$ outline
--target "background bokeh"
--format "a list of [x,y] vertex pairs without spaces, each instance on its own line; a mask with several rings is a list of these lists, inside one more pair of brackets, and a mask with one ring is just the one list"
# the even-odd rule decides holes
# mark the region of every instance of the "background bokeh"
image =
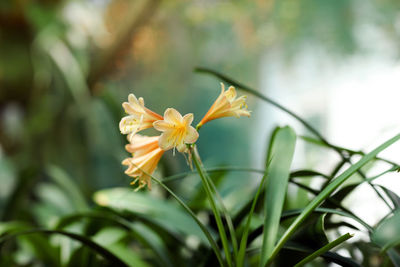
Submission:
[[[243,1],[117,0],[33,1],[0,1],[0,220],[21,219],[40,225],[49,225],[56,216],[71,213],[74,208],[70,199],[64,199],[52,180],[53,167],[72,179],[89,200],[98,189],[128,185],[131,179],[123,173],[122,159],[128,156],[124,149],[126,138],[119,133],[118,122],[124,114],[121,105],[130,92],[144,98],[147,106],[160,114],[168,107],[174,107],[184,114],[191,112],[195,114],[195,124],[204,115],[220,91],[219,79],[194,72],[196,65],[215,69],[257,89],[300,114],[336,144],[356,149],[368,148],[398,128],[399,73],[400,2],[395,0],[319,0]],[[302,127],[282,113],[249,96],[249,109],[253,111],[251,118],[229,118],[211,122],[202,128],[198,144],[201,156],[208,167],[222,166],[262,167],[267,140],[273,126],[291,123],[299,134],[308,134]],[[315,166],[322,169],[332,166],[332,156],[300,144],[294,166]],[[184,157],[167,152],[156,174],[160,177],[189,170]],[[251,183],[239,174],[232,174],[232,179],[225,180],[221,190],[224,197],[236,190],[246,191]],[[171,185],[189,198],[190,190],[177,183]],[[149,129],[146,134],[157,134]]]

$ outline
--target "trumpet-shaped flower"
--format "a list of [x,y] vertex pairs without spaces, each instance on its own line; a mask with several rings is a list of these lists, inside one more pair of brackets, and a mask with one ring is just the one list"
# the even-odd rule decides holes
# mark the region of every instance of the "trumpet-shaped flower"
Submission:
[[136,190],[142,188],[147,185],[148,188],[151,189],[151,176],[155,170],[160,159],[164,152],[158,145],[159,140],[159,136],[151,137],[139,135],[138,134],[131,137],[130,143],[125,147],[128,152],[132,153],[132,157],[124,159],[122,162],[123,165],[127,165],[128,167],[125,172],[128,175],[136,179],[130,184],[134,184],[139,180],[139,186]]
[[187,114],[183,116],[176,110],[172,108],[168,108],[164,114],[164,119],[156,121],[153,124],[154,128],[159,131],[163,132],[160,137],[159,142],[159,146],[164,150],[168,150],[172,148],[176,147],[179,152],[186,152],[187,150],[186,144],[191,144],[195,142],[198,138],[198,133],[195,128],[191,126],[193,119],[193,114],[191,113]]
[[144,102],[143,98],[137,99],[134,94],[129,94],[128,98],[128,102],[124,102],[122,105],[125,111],[129,115],[122,118],[119,124],[119,127],[122,134],[130,134],[129,138],[139,131],[152,127],[154,121],[161,120],[163,119],[162,116],[148,109],[144,106]]
[[221,83],[221,93],[210,108],[206,114],[197,126],[199,129],[203,125],[209,121],[219,118],[224,117],[230,117],[230,116],[239,118],[241,116],[245,116],[249,117],[251,112],[247,110],[246,100],[246,96],[241,96],[237,98],[236,90],[232,85],[225,92],[225,87],[223,83]]

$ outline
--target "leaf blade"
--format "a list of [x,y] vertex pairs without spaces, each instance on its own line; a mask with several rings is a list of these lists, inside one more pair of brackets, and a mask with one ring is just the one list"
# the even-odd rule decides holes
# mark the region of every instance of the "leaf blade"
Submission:
[[290,175],[290,168],[294,153],[296,141],[296,135],[293,129],[287,126],[282,128],[276,128],[270,140],[270,144],[267,159],[267,161],[271,161],[269,169],[269,175],[265,187],[265,215],[263,241],[260,264],[264,265],[271,254],[277,238],[279,223],[285,198]]
[[400,139],[400,134],[397,135],[388,140],[376,148],[372,151],[361,158],[358,162],[351,166],[345,171],[324,188],[318,196],[311,201],[303,211],[295,220],[289,227],[285,232],[275,247],[273,252],[270,258],[266,264],[273,262],[272,261],[284,244],[299,226],[308,216],[316,208],[337,188],[353,174],[359,170],[363,166],[367,163],[375,158],[379,153],[387,148],[396,142]]

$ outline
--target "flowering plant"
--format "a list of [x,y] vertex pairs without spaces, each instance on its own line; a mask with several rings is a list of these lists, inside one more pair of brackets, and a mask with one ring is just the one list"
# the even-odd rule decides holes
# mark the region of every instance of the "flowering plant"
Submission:
[[[289,127],[277,128],[271,137],[265,170],[258,189],[254,197],[246,206],[247,220],[240,230],[241,237],[238,241],[238,230],[227,209],[222,198],[219,194],[216,186],[203,165],[196,147],[196,142],[199,137],[199,131],[207,122],[224,117],[250,117],[250,112],[247,108],[246,96],[237,96],[235,87],[230,86],[227,91],[221,82],[221,93],[195,128],[191,125],[195,116],[191,113],[182,116],[175,108],[167,108],[162,116],[146,109],[142,98],[137,99],[133,94],[129,96],[130,104],[124,103],[123,107],[129,115],[120,121],[120,133],[127,134],[129,143],[125,149],[132,154],[131,158],[125,159],[122,163],[129,166],[125,173],[134,178],[133,184],[139,181],[136,191],[146,186],[151,190],[151,178],[171,194],[183,207],[199,226],[214,252],[214,255],[220,266],[244,266],[250,237],[252,217],[260,195],[265,194],[265,210],[262,239],[258,261],[260,266],[266,266],[272,264],[280,254],[285,244],[303,225],[306,220],[310,221],[310,215],[316,212],[322,212],[330,214],[338,214],[352,218],[366,226],[369,231],[371,228],[352,212],[335,203],[344,211],[337,212],[333,209],[326,208],[318,208],[325,200],[328,204],[332,201],[329,196],[355,172],[364,175],[360,168],[368,162],[376,157],[378,153],[400,139],[400,135],[395,136],[368,154],[316,193],[316,197],[301,211],[297,212],[297,217],[293,222],[279,238],[278,227],[282,219],[284,199],[291,174],[289,172],[296,142],[296,133]],[[163,153],[172,149],[188,155],[190,167],[192,160],[200,177],[212,211],[219,235],[220,244],[215,240],[207,227],[201,222],[190,208],[161,181],[152,176],[155,169]],[[343,260],[330,258],[324,253],[351,238],[354,234],[346,233],[329,243],[324,235],[319,249],[304,258],[295,266],[301,266],[319,256],[337,263]],[[241,86],[247,91],[274,105],[298,119],[301,123],[318,137],[323,145],[333,148],[340,154],[344,161],[349,161],[343,151],[333,146],[327,141],[311,126],[297,115],[266,97],[248,88]],[[152,137],[135,134],[139,131],[151,127],[161,132],[161,135]],[[320,173],[303,171],[311,175],[318,175],[327,177]],[[393,163],[391,171],[399,169],[398,165]],[[381,235],[380,231],[375,231],[373,238]],[[325,217],[320,217],[321,222],[323,227]],[[397,214],[394,221],[400,221]],[[324,231],[316,227],[314,231]],[[300,186],[311,191],[307,186]],[[224,76],[214,73],[224,79]]]
[[[128,266],[132,267],[163,266],[216,266],[233,267],[256,266],[323,266],[329,263],[345,266],[398,266],[400,262],[400,211],[400,197],[393,190],[377,183],[379,178],[391,173],[398,176],[399,164],[377,155],[400,139],[400,134],[389,139],[368,153],[353,150],[332,144],[303,118],[264,95],[219,73],[208,71],[230,85],[226,91],[223,84],[219,95],[203,117],[197,120],[192,112],[184,115],[169,106],[161,116],[146,106],[143,99],[131,94],[122,105],[127,115],[110,122],[111,127],[101,127],[93,131],[93,116],[99,116],[99,122],[108,118],[97,111],[87,117],[89,137],[95,155],[90,158],[100,162],[91,171],[93,180],[99,175],[110,177],[102,168],[111,161],[98,161],[99,151],[94,133],[104,134],[106,142],[115,147],[107,131],[111,128],[117,133],[116,125],[120,119],[119,130],[127,139],[117,138],[127,143],[113,159],[121,157],[125,174],[131,179],[132,189],[124,179],[122,187],[100,189],[94,193],[92,202],[83,196],[81,190],[63,169],[54,165],[47,165],[42,169],[26,169],[20,176],[44,179],[34,191],[34,203],[24,202],[19,203],[36,212],[14,213],[14,195],[22,194],[32,185],[22,180],[5,205],[7,210],[1,215],[7,220],[0,222],[0,266],[38,265],[51,266]],[[276,127],[270,136],[265,162],[260,169],[238,166],[206,168],[200,157],[204,143],[199,147],[205,125],[210,122],[217,124],[221,117],[250,117],[245,96],[237,96],[235,88],[239,88],[274,106],[298,120],[314,137],[297,135],[290,126]],[[297,142],[302,142],[331,150],[340,157],[331,172],[308,169],[291,170]],[[379,211],[386,214],[373,224],[342,201],[362,185],[372,190],[368,197],[387,205]],[[178,173],[168,170],[170,161],[160,162],[170,151],[173,156],[184,155],[193,171]],[[14,217],[22,218],[34,214],[38,225],[8,219]],[[241,174],[234,189],[226,190],[226,185],[231,186],[233,176],[224,176],[234,172]],[[117,161],[116,177],[125,177]],[[71,148],[60,149],[57,142],[56,153],[68,152]],[[381,172],[370,168],[384,164]],[[161,172],[154,174],[159,164],[164,166]],[[155,133],[150,136],[144,131],[153,128],[149,133]],[[244,120],[235,120],[238,124]],[[155,177],[161,174],[163,179]]]
[[[191,126],[194,118],[192,112],[183,116],[174,108],[167,108],[162,116],[144,107],[144,102],[143,98],[137,99],[132,93],[128,97],[129,102],[124,102],[122,105],[128,115],[120,120],[119,127],[122,134],[128,134],[128,140],[130,144],[126,146],[126,150],[130,153],[132,153],[132,157],[124,160],[121,164],[129,166],[125,173],[135,179],[131,184],[135,184],[139,180],[139,185],[136,190],[138,190],[147,185],[150,190],[151,186],[150,175],[152,175],[164,151],[175,149],[182,153],[188,153],[191,160],[193,152],[189,149],[197,141],[199,134],[197,130]],[[236,99],[236,89],[232,86],[226,91],[223,83],[221,83],[222,90],[219,96],[204,117],[195,128],[199,129],[207,122],[219,118],[232,116],[236,117],[245,116],[250,116],[245,100],[245,95]],[[135,133],[151,127],[163,133],[159,136],[155,137],[142,136]]]

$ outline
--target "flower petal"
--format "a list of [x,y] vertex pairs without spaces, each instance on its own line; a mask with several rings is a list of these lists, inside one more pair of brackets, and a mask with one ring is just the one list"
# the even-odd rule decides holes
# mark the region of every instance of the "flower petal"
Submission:
[[228,101],[231,102],[236,98],[237,94],[235,88],[232,86],[231,85],[225,93],[225,95]]
[[122,107],[123,107],[126,113],[131,115],[135,113],[135,111],[128,102],[124,102],[123,104],[122,102]]
[[164,121],[169,122],[175,124],[179,124],[181,123],[183,119],[181,115],[176,109],[172,108],[167,108],[164,114]]
[[130,94],[129,93],[128,98],[129,103],[138,103],[138,100],[134,94]]
[[183,120],[185,124],[186,127],[190,126],[193,121],[194,118],[193,113],[189,113],[183,116]]
[[196,142],[199,136],[199,135],[195,128],[191,126],[189,126],[187,130],[185,138],[184,137],[184,142],[188,144],[191,144]]
[[243,109],[237,111],[238,116],[245,116],[250,117],[251,115],[250,111]]
[[167,131],[172,129],[171,125],[170,123],[163,120],[160,120],[153,122],[153,127],[157,130],[162,132]]
[[225,87],[224,83],[220,82],[221,88],[221,94],[225,92]]
[[143,107],[145,106],[144,100],[141,96],[138,100],[139,105]]
[[140,125],[140,122],[134,117],[136,116],[130,115],[122,118],[119,124],[119,127],[122,134],[128,134],[134,132],[135,132],[139,129]]
[[167,131],[163,133],[162,133],[159,140],[159,144],[160,148],[164,150],[168,150],[174,147],[175,143],[175,139],[172,132],[171,131]]
[[120,163],[123,165],[130,165],[130,158],[127,158],[125,159]]
[[225,88],[223,83],[221,83],[221,89],[222,89],[221,93],[212,105],[206,114],[202,119],[198,125],[200,127],[209,121],[219,118],[226,117],[231,117],[231,116],[239,118],[241,116],[250,116],[250,112],[247,109],[246,100],[246,96],[241,96],[237,98],[237,94],[235,88],[232,86],[229,87],[227,91],[224,91]]
[[187,148],[186,144],[183,143],[176,146],[176,147],[179,152],[183,153],[188,152],[188,148]]

